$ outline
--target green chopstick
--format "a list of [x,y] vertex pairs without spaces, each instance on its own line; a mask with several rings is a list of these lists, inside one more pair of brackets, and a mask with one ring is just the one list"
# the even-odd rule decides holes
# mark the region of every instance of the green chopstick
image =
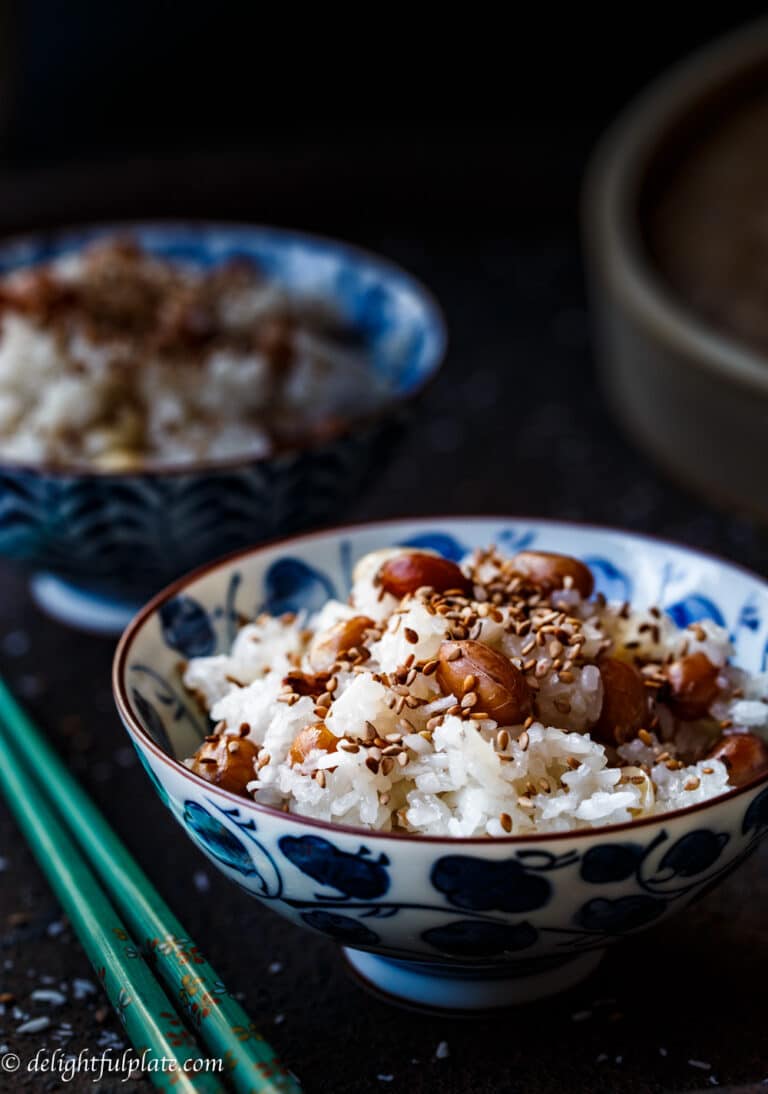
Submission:
[[0,679],[0,735],[6,725],[20,762],[29,764],[95,869],[131,933],[152,960],[178,1007],[185,1005],[194,1019],[195,1029],[213,1056],[223,1058],[228,1066],[228,1080],[242,1094],[302,1094],[297,1080],[286,1070],[240,1005],[228,994],[216,972],[199,953],[181,925],[109,824]]
[[131,945],[126,929],[92,872],[61,825],[54,812],[42,798],[34,781],[18,764],[7,739],[5,727],[0,727],[0,786],[28,842],[81,942],[125,1028],[127,1036],[140,1056],[146,1051],[158,1061],[176,1061],[179,1070],[149,1069],[152,1080],[160,1090],[202,1094],[220,1094],[225,1088],[213,1072],[189,1073],[182,1069],[201,1059],[191,1034],[181,1042],[172,1006],[143,958]]

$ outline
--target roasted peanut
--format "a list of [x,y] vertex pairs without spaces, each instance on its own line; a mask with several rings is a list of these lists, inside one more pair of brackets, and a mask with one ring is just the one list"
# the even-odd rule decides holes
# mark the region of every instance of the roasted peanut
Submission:
[[512,558],[513,571],[548,593],[569,585],[576,589],[583,598],[589,598],[594,588],[594,580],[591,572],[585,564],[573,557],[552,552],[534,551],[522,551]]
[[313,667],[318,670],[328,670],[345,653],[363,643],[366,630],[374,626],[374,621],[366,616],[361,615],[340,621],[328,630],[317,636],[309,651],[309,659]]
[[307,673],[296,670],[288,673],[282,681],[283,685],[290,686],[294,693],[301,696],[308,696],[317,698],[327,690],[327,686],[330,676],[328,672],[322,672],[314,674]]
[[471,582],[454,562],[437,555],[420,552],[410,552],[396,555],[385,561],[378,571],[378,581],[385,591],[400,599],[422,587],[430,587],[439,593],[454,589],[459,590],[466,596],[471,596],[473,590]]
[[251,740],[228,734],[223,734],[213,739],[204,741],[195,754],[191,768],[197,774],[212,783],[236,794],[247,796],[246,785],[256,777],[254,765],[259,749]]
[[321,749],[328,753],[336,751],[338,740],[336,736],[327,728],[323,722],[319,722],[300,731],[294,739],[289,752],[290,763],[294,765],[303,763],[314,749]]
[[609,657],[598,663],[603,687],[603,700],[600,715],[592,730],[593,737],[604,744],[617,745],[632,739],[642,726],[647,710],[647,692],[641,675],[634,665]]
[[673,662],[667,667],[668,693],[664,698],[674,715],[682,720],[694,720],[706,716],[710,706],[717,696],[719,691],[717,680],[719,669],[701,652],[695,652]]
[[476,695],[477,699],[472,708],[486,713],[503,727],[522,723],[532,708],[531,695],[523,673],[513,665],[507,657],[477,640],[445,641],[439,649],[436,678],[445,695],[453,694],[460,700],[464,694],[464,683],[469,676],[474,678],[471,694]]
[[732,731],[722,735],[708,753],[706,757],[721,760],[728,770],[730,783],[734,786],[742,786],[759,775],[768,771],[768,744],[754,733],[743,731]]

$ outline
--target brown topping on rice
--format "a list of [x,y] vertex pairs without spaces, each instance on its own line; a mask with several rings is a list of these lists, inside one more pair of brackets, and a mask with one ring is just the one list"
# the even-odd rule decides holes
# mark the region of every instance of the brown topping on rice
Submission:
[[203,741],[193,758],[190,769],[208,781],[236,794],[247,796],[246,785],[255,778],[255,763],[259,751],[258,746],[245,737],[220,734],[210,736]]
[[472,584],[456,564],[443,557],[422,552],[411,552],[397,555],[387,560],[379,569],[377,579],[384,590],[399,599],[424,587],[428,587],[439,593],[449,591],[468,596],[472,594]]
[[338,739],[321,721],[315,724],[300,731],[292,743],[289,754],[290,763],[294,765],[303,763],[313,750],[319,749],[328,753],[334,753],[339,743]]
[[730,783],[735,786],[744,785],[759,775],[768,772],[768,744],[754,733],[740,731],[724,733],[707,754],[708,758],[721,760],[728,769]]
[[647,699],[642,676],[632,664],[608,656],[600,661],[600,671],[603,687],[603,700],[600,715],[593,728],[594,737],[605,744],[616,745],[629,740],[636,735],[645,720],[647,709]]
[[531,711],[531,697],[523,673],[513,665],[508,658],[480,642],[465,640],[457,642],[446,642],[440,647],[437,679],[445,695],[460,694],[464,680],[471,674],[476,679],[476,690],[463,697],[462,704],[472,696],[471,705],[479,702],[490,717],[502,726],[519,725]]
[[717,678],[720,670],[701,652],[695,652],[672,662],[667,668],[666,674],[670,694],[665,698],[674,715],[682,720],[691,721],[704,717],[719,693]]

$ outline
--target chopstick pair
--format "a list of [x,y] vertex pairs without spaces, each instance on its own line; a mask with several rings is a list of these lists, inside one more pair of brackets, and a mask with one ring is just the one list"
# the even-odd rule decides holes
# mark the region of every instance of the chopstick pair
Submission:
[[[91,961],[138,1054],[177,1062],[176,1072],[151,1070],[148,1075],[159,1089],[210,1094],[226,1090],[225,1081],[242,1094],[302,1094],[297,1081],[288,1073],[238,1003],[229,995],[212,967],[202,958],[180,924],[113,830],[0,679],[0,788]],[[204,1071],[206,1065],[184,1023],[192,1017],[196,1034],[214,1059],[224,1060],[224,1072]],[[138,945],[147,951],[166,988],[159,984]]]

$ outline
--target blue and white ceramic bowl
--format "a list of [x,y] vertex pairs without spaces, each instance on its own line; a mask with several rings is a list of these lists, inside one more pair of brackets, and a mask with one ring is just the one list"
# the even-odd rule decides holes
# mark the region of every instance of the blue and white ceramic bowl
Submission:
[[553,835],[458,839],[394,835],[342,827],[273,810],[214,787],[186,769],[179,760],[192,753],[207,729],[204,717],[179,683],[178,659],[228,649],[241,614],[318,608],[329,595],[345,595],[354,561],[369,551],[387,545],[430,546],[457,560],[470,548],[494,542],[510,553],[524,546],[567,552],[588,561],[600,592],[641,605],[660,604],[681,624],[707,616],[726,626],[733,636],[737,662],[750,670],[764,669],[768,650],[768,583],[736,566],[679,546],[619,531],[545,521],[491,517],[409,520],[335,529],[255,548],[214,563],[167,589],[139,613],[123,636],[114,661],[114,687],[119,711],[155,789],[187,834],[228,878],[296,925],[337,939],[357,974],[385,995],[413,1004],[464,1012],[532,1000],[574,985],[596,967],[606,947],[686,907],[735,869],[768,833],[768,775],[709,803],[631,824]]
[[414,398],[439,369],[445,348],[445,331],[440,311],[425,289],[403,271],[380,258],[341,243],[266,228],[204,223],[162,223],[108,225],[15,239],[0,245],[0,274],[77,250],[97,236],[128,233],[151,253],[204,267],[238,256],[249,257],[293,294],[327,298],[364,338],[374,369],[389,381],[393,397],[378,414],[349,424],[320,444],[255,460],[247,457],[120,473],[78,468],[70,473],[40,466],[0,465],[0,553],[38,572],[33,588],[48,611],[75,624],[118,633],[144,600],[172,579],[220,553],[327,521],[362,488],[367,472],[385,458]]

